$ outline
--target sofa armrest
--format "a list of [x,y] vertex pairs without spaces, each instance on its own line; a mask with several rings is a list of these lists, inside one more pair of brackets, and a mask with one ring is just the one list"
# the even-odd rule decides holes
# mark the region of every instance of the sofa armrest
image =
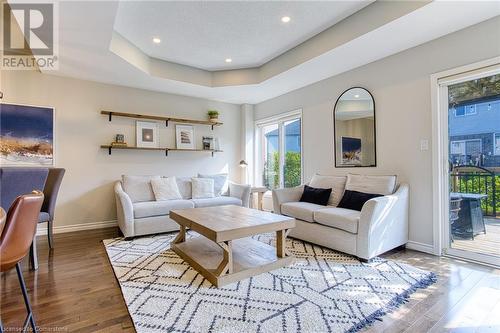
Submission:
[[237,198],[241,200],[242,202],[242,206],[245,207],[249,207],[250,197],[251,186],[250,185],[246,185],[238,184],[231,182],[229,182],[229,196]]
[[408,240],[408,208],[409,186],[406,184],[401,184],[395,194],[374,198],[367,201],[362,208],[359,223],[357,239],[357,256],[368,260],[380,254],[397,247],[405,244]]
[[302,195],[304,187],[302,185],[296,187],[288,188],[276,189],[272,191],[273,205],[273,212],[277,214],[281,214],[281,205],[287,202],[295,202],[299,201]]
[[117,214],[117,218],[119,227],[125,237],[134,237],[134,215],[132,203],[131,199],[128,195],[123,189],[122,185],[120,181],[115,183],[114,189],[116,202]]

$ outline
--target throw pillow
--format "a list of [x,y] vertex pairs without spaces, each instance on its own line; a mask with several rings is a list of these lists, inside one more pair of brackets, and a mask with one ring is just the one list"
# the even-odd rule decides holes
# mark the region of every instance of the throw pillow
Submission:
[[179,192],[181,193],[182,199],[191,199],[192,197],[192,182],[191,177],[176,177],[176,181],[178,186]]
[[192,198],[194,199],[209,198],[213,198],[214,196],[214,180],[210,178],[192,178]]
[[215,174],[211,175],[207,174],[198,174],[198,178],[209,178],[214,180],[214,195],[217,196],[226,195],[228,191],[229,184],[228,179],[228,174]]
[[304,188],[303,193],[300,199],[301,202],[307,202],[325,206],[327,205],[329,200],[332,189],[331,188],[327,189],[315,188],[304,184]]
[[367,175],[348,174],[345,190],[356,191],[366,193],[389,195],[393,193],[396,187],[397,176],[393,175],[389,176]]
[[340,201],[342,197],[346,182],[346,176],[332,176],[315,174],[308,185],[312,187],[319,188],[331,188],[332,190],[328,204],[332,206],[337,206]]
[[370,199],[383,196],[380,194],[376,194],[366,193],[355,191],[345,190],[344,194],[338,206],[336,207],[360,211],[365,203]]
[[128,194],[130,198],[133,203],[137,202],[154,201],[155,197],[151,185],[151,179],[160,179],[160,176],[138,176],[122,175],[122,183],[124,191]]
[[166,178],[165,177],[158,179],[152,179],[151,182],[152,189],[156,199],[156,201],[173,200],[178,199],[182,199],[182,197],[177,184],[175,177],[170,177]]

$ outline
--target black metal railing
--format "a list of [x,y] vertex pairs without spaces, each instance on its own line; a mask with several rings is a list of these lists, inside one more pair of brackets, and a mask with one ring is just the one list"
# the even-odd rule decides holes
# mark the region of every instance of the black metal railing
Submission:
[[483,194],[487,197],[481,201],[481,205],[484,215],[489,216],[497,217],[497,214],[500,214],[500,173],[488,172],[490,173],[472,173],[452,172],[450,175],[450,188],[451,192],[466,193]]

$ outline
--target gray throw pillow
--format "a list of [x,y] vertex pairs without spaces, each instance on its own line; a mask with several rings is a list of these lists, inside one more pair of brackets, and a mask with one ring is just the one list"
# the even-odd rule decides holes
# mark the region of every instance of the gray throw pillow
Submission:
[[228,174],[214,174],[210,175],[206,174],[198,174],[198,178],[209,178],[214,180],[214,195],[216,196],[227,195],[228,191],[229,184],[228,179]]
[[130,198],[133,203],[138,202],[155,201],[155,197],[151,185],[151,180],[156,179],[160,180],[160,176],[138,176],[122,175],[122,183],[124,191],[128,194]]

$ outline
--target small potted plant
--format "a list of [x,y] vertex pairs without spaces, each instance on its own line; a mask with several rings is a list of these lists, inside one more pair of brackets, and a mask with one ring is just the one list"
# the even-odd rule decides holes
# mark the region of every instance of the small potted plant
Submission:
[[219,112],[216,110],[208,110],[207,115],[208,113],[209,121],[213,123],[217,123],[218,121]]

